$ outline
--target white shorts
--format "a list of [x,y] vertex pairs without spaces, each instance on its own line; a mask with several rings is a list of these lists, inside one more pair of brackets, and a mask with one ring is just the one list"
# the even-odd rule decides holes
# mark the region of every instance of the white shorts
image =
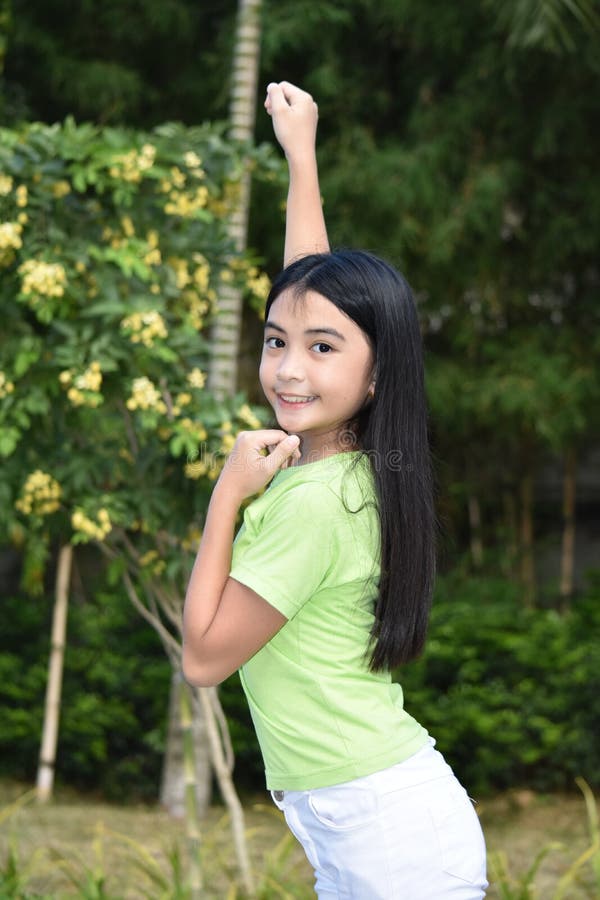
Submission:
[[283,812],[289,828],[301,844],[315,872],[315,889],[320,900],[456,900],[481,900],[487,888],[485,842],[479,821],[468,795],[430,739],[430,744],[404,762],[368,776],[330,787],[301,791],[271,791],[272,799]]

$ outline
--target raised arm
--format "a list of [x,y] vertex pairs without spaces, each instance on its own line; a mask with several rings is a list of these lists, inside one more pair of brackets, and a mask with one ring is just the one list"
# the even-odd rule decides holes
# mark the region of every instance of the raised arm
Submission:
[[289,187],[286,214],[286,226],[284,256],[284,266],[298,258],[312,253],[329,251],[329,245],[320,194],[315,146],[318,115],[317,107],[310,94],[286,81],[268,84],[265,108],[272,118],[275,134],[286,156],[289,169]]

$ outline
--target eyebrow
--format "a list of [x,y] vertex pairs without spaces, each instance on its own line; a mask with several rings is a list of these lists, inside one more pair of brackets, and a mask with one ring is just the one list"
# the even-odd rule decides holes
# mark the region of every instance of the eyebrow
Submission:
[[[344,341],[347,339],[342,334],[335,329],[326,327],[314,328],[306,329],[304,333],[308,335],[313,334],[323,334],[330,335]],[[265,324],[265,330],[270,328],[284,334],[286,334],[285,330],[270,319]]]

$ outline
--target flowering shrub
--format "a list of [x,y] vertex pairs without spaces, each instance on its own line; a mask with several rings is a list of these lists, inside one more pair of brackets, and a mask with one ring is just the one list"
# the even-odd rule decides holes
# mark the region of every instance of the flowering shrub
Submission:
[[[41,561],[40,545],[54,536],[61,540],[110,542],[124,535],[136,551],[141,571],[177,573],[184,550],[193,550],[211,486],[239,428],[261,424],[241,396],[218,404],[205,387],[209,344],[205,330],[217,308],[220,281],[239,285],[259,304],[270,286],[253,262],[233,250],[225,226],[235,204],[242,165],[239,149],[224,140],[215,127],[162,126],[147,134],[75,124],[69,119],[62,125],[31,124],[20,131],[0,130],[0,452],[3,476],[0,492],[0,539],[24,544]],[[274,167],[266,151],[255,151],[253,165],[260,172]],[[41,565],[27,567],[30,589],[41,579]]]

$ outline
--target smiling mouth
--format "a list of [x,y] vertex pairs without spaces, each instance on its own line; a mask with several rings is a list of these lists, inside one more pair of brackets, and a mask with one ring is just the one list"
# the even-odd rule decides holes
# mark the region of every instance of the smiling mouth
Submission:
[[308,396],[290,395],[281,393],[277,393],[277,399],[284,402],[287,404],[305,404],[312,401],[316,399],[315,395]]

